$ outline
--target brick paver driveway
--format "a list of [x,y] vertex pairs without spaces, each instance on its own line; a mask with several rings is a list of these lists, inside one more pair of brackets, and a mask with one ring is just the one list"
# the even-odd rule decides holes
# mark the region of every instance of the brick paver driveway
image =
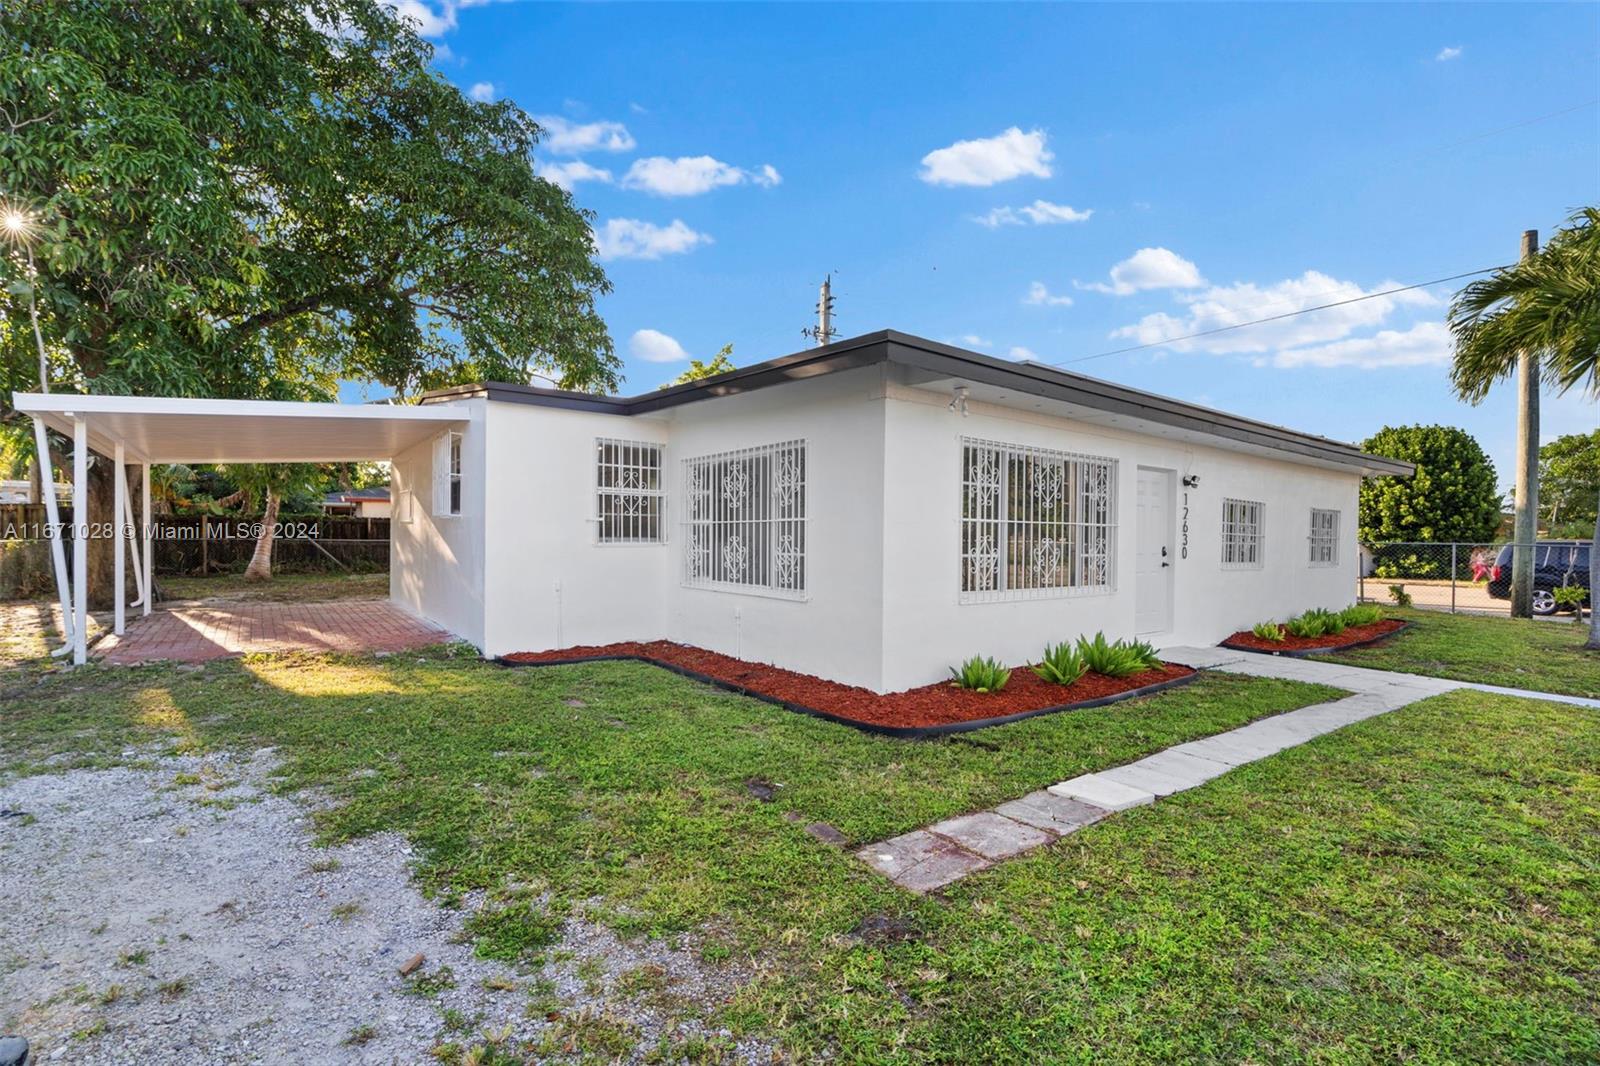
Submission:
[[93,657],[105,663],[124,665],[155,660],[197,662],[250,653],[298,651],[327,652],[399,651],[440,643],[450,638],[446,632],[416,618],[385,601],[356,600],[307,604],[284,603],[220,602],[180,604],[158,609],[147,618],[131,618],[123,636],[107,636],[92,649]]

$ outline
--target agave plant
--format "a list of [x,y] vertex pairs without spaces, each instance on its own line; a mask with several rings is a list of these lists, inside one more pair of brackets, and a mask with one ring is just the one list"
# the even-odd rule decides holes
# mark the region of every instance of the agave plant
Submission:
[[1110,677],[1125,677],[1144,669],[1142,658],[1130,647],[1121,641],[1109,642],[1102,632],[1097,632],[1092,640],[1080,636],[1077,648],[1078,653],[1084,660],[1091,671]]
[[1060,685],[1070,685],[1077,681],[1088,669],[1088,664],[1071,643],[1066,641],[1047,646],[1042,661],[1033,668],[1033,672],[1044,681]]
[[1381,620],[1383,616],[1383,609],[1373,604],[1358,604],[1346,608],[1339,614],[1345,625],[1351,627],[1371,624]]
[[1128,645],[1129,650],[1137,656],[1143,669],[1156,669],[1163,665],[1155,647],[1146,641],[1137,640]]
[[1265,621],[1252,626],[1253,635],[1261,639],[1276,643],[1285,641],[1284,629],[1280,624],[1274,621]]
[[1009,681],[1012,672],[994,659],[981,656],[974,656],[963,663],[959,669],[951,668],[954,686],[982,693],[1000,692]]

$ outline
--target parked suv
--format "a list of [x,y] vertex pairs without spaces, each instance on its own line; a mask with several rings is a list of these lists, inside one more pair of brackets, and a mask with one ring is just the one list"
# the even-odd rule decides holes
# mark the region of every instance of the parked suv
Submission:
[[[1538,615],[1554,614],[1557,605],[1552,590],[1564,586],[1573,586],[1589,590],[1591,544],[1586,542],[1539,541],[1534,548],[1534,587],[1532,609]],[[1501,548],[1489,575],[1487,590],[1490,596],[1499,599],[1510,599],[1513,547],[1507,544]]]

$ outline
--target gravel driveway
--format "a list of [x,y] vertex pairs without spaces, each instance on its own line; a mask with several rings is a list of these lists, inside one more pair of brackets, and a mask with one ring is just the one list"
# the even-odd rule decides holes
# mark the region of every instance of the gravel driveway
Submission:
[[[274,758],[268,749],[248,758],[168,756],[139,761],[137,768],[81,769],[24,778],[0,789],[0,1031],[27,1035],[43,1063],[428,1063],[441,1042],[469,1047],[496,1040],[503,1049],[560,1058],[584,1048],[582,1033],[604,1026],[614,1056],[635,1060],[656,1049],[711,1043],[739,1061],[772,1061],[772,1049],[704,1030],[694,1018],[724,1000],[751,975],[736,965],[702,963],[690,943],[622,942],[600,926],[572,919],[562,942],[535,971],[475,958],[470,944],[457,943],[467,908],[447,909],[425,900],[410,883],[411,850],[402,836],[386,833],[334,848],[313,847],[307,807],[265,789]],[[398,969],[419,952],[427,961],[409,980]]]

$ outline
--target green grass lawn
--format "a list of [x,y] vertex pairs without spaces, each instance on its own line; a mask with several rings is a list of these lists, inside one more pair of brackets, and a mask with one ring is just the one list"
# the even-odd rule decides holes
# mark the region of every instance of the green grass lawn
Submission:
[[1583,650],[1588,628],[1565,621],[1540,621],[1389,607],[1384,614],[1412,621],[1412,628],[1379,645],[1334,654],[1321,658],[1359,666],[1435,676],[1540,691],[1600,698],[1600,652]]
[[387,572],[367,573],[278,573],[266,582],[249,582],[240,574],[220,574],[203,577],[164,575],[158,574],[158,587],[166,598],[176,600],[213,598],[247,602],[323,602],[353,598],[387,598],[389,594],[389,576]]
[[[93,766],[144,740],[202,749],[276,745],[289,789],[315,788],[337,802],[314,817],[328,840],[398,829],[420,844],[419,880],[446,902],[482,888],[492,903],[469,924],[486,954],[532,957],[552,940],[555,918],[598,896],[592,914],[626,934],[692,932],[709,964],[736,956],[757,975],[715,1020],[739,1033],[781,1040],[798,1061],[909,1062],[1424,1060],[1569,1060],[1600,1054],[1592,987],[1600,975],[1600,731],[1589,711],[1458,693],[1347,729],[968,879],[940,898],[915,898],[803,831],[805,821],[828,821],[857,842],[879,839],[1080,773],[1333,695],[1327,689],[1219,674],[1157,697],[924,743],[877,738],[703,687],[640,663],[606,663],[514,671],[431,652],[378,659],[257,658],[186,673],[164,666],[44,678],[0,710],[0,773],[25,773],[53,755]],[[903,918],[910,935],[891,944],[851,934],[864,917]],[[752,796],[751,780],[777,785],[773,803]]]

